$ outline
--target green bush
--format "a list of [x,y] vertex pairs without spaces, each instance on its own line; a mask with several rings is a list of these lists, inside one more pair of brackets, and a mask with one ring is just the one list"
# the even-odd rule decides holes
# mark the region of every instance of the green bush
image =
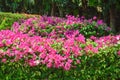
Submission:
[[83,36],[90,38],[88,37],[94,36],[99,37],[108,35],[113,33],[111,29],[109,28],[111,27],[109,27],[104,23],[103,22],[100,24],[97,23],[97,21],[93,21],[90,23],[85,24],[87,25],[83,25],[83,27],[79,30],[81,34],[85,35]]
[[82,62],[78,65],[77,63],[76,67],[71,69],[72,70],[66,71],[62,69],[48,68],[44,65],[40,65],[35,67],[31,67],[29,66],[23,65],[22,61],[11,63],[13,62],[0,63],[0,79],[5,80],[15,80],[13,79],[20,80],[24,79],[27,80],[119,80],[120,78],[120,60],[120,56],[117,55],[117,51],[120,49],[120,45],[115,46],[113,47],[102,49],[100,50],[99,54],[96,54],[92,56],[88,56],[84,55],[80,57],[81,61]]
[[116,56],[116,52],[117,48],[113,47],[110,47],[112,48],[108,48],[103,50],[102,49],[100,53],[93,56],[92,57],[84,56],[81,57],[81,64],[77,67],[78,69],[76,73],[78,73],[77,76],[78,76],[80,80],[119,80],[120,78],[120,74],[119,76],[120,72],[120,65],[119,67],[120,63],[120,58],[117,54]]
[[13,13],[8,13],[0,12],[0,30],[3,29],[10,29],[10,28],[15,21],[19,21],[21,19],[26,19],[31,17],[35,17],[32,15],[21,14]]

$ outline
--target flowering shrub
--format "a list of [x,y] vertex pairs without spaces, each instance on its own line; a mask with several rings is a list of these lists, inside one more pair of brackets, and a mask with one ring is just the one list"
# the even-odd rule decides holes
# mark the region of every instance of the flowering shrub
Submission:
[[85,18],[80,18],[72,16],[68,15],[70,16],[65,16],[68,18],[64,19],[66,18],[50,17],[42,16],[39,18],[32,18],[25,20],[24,20],[19,23],[20,22],[15,22],[12,27],[12,29],[14,32],[27,33],[31,36],[38,35],[36,36],[48,37],[57,38],[66,36],[63,34],[67,33],[72,34],[73,31],[78,30],[78,32],[82,34],[86,37],[89,37],[94,35],[95,36],[99,37],[105,35],[109,35],[111,33],[111,29],[108,27],[106,25],[102,20],[98,20],[94,18],[89,20],[83,19]]
[[[2,31],[0,32],[1,38],[0,46],[1,50],[0,50],[2,61],[3,62],[5,63],[7,60],[5,59],[9,58],[7,59],[12,58],[9,61],[15,62],[21,60],[19,59],[23,59],[24,61],[24,63],[29,64],[31,66],[35,66],[43,64],[47,66],[49,68],[53,67],[56,68],[61,68],[61,67],[65,69],[65,70],[69,70],[72,66],[73,63],[77,61],[73,59],[74,57],[79,59],[79,56],[83,55],[80,52],[81,48],[78,46],[82,43],[85,42],[84,36],[80,35],[81,36],[74,38],[76,39],[71,38],[67,39],[52,39],[42,38],[38,36],[29,37],[27,34],[22,34],[20,33],[16,34],[13,32],[9,30],[5,30],[7,31]],[[81,38],[81,40],[76,40],[77,38]],[[79,42],[79,44],[78,45],[75,43]]]
[[[27,75],[28,71],[30,71],[32,69],[36,71],[34,74],[36,76],[42,76],[39,78],[40,77],[35,77],[33,78],[38,79],[42,78],[46,79],[46,75],[49,80],[50,79],[53,79],[62,76],[58,76],[59,74],[64,75],[63,77],[64,79],[67,75],[71,76],[72,79],[87,79],[91,76],[88,76],[93,74],[91,73],[88,72],[87,77],[80,76],[83,74],[85,75],[84,71],[82,74],[81,70],[87,71],[85,70],[86,66],[90,66],[90,69],[92,69],[94,67],[92,66],[97,64],[97,65],[96,68],[99,64],[100,63],[104,65],[102,66],[105,70],[108,70],[104,68],[107,68],[111,70],[111,66],[113,68],[112,62],[114,62],[116,58],[118,62],[116,63],[114,67],[119,71],[117,72],[115,71],[114,73],[120,73],[119,68],[117,68],[119,63],[118,59],[120,59],[119,57],[120,41],[120,35],[115,36],[111,36],[111,35],[103,37],[97,38],[93,38],[94,36],[90,39],[86,39],[82,34],[75,34],[79,36],[72,36],[65,38],[59,38],[53,39],[55,38],[49,38],[38,36],[29,36],[29,34],[16,33],[11,31],[12,30],[4,30],[0,31],[0,59],[4,67],[7,66],[15,66],[12,68],[8,68],[4,69],[3,67],[0,68],[4,71],[14,69],[18,66],[19,68],[16,70],[20,70],[22,69],[21,73],[17,74],[17,78],[21,75],[25,77]],[[98,79],[100,75],[101,76],[103,77],[103,75],[106,76],[105,73],[101,72],[97,75],[96,75],[96,79]],[[118,79],[118,77],[109,77],[107,78],[114,79]],[[111,57],[113,61],[108,64],[106,63],[111,59]],[[36,69],[40,69],[41,70],[40,72],[38,71],[37,73]],[[73,72],[74,73],[67,72],[68,70]],[[108,74],[112,76],[112,74],[108,72]],[[95,60],[99,62],[98,63],[93,61]],[[95,72],[97,71],[93,72],[94,75],[97,73]],[[94,77],[92,77],[90,78],[92,79],[94,79]],[[6,76],[10,78],[10,76],[7,76],[6,74]],[[45,75],[42,75],[43,72]],[[91,63],[90,65],[90,61],[92,61]],[[105,60],[106,62],[105,64],[104,62]],[[12,73],[15,74],[16,72]],[[70,75],[75,74],[72,76]],[[21,78],[18,79],[22,79],[22,76]],[[117,58],[114,57],[118,56],[117,57]],[[30,68],[30,70],[29,69],[26,68]],[[25,69],[26,71],[26,72],[24,71]],[[57,71],[57,72],[54,71],[58,70]],[[100,61],[98,60],[101,59]],[[89,68],[87,69],[88,70],[89,70]],[[27,73],[25,74],[22,73]],[[100,78],[103,79],[105,78]],[[108,56],[109,54],[109,58]],[[110,68],[109,66],[110,64]]]
[[[100,79],[102,80],[107,79],[111,80],[112,79],[120,79],[120,67],[119,68],[120,62],[120,35],[113,36],[111,35],[99,37],[97,37],[92,34],[91,37],[87,35],[85,35],[91,38],[87,38],[82,34],[81,33],[83,28],[87,26],[87,24],[91,24],[96,23],[95,25],[101,25],[101,26],[102,28],[103,23],[102,21],[95,22],[90,20],[86,20],[83,18],[76,18],[73,16],[67,16],[67,19],[64,19],[55,17],[51,17],[31,18],[26,20],[22,20],[20,23],[16,22],[13,25],[12,30],[1,30],[0,33],[0,59],[1,63],[0,64],[1,66],[0,79],[11,80],[16,79],[20,80],[24,79],[33,80],[40,80],[38,79],[45,80],[43,79],[52,80],[57,80],[55,79],[64,80],[90,80],[94,80]],[[104,25],[105,28],[101,29],[107,29]]]

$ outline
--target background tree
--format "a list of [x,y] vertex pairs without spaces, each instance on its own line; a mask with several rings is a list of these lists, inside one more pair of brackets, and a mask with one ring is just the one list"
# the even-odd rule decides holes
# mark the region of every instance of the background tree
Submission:
[[[120,29],[120,28],[115,26],[120,26],[120,25],[116,25],[116,23],[119,23],[118,20],[116,21],[117,18],[115,18],[120,16],[120,15],[116,13],[120,13],[119,8],[120,10],[120,4],[119,6],[120,0],[0,0],[0,11],[6,12],[10,12],[17,13],[15,12],[23,13],[27,13],[36,14],[52,16],[58,16],[63,17],[67,14],[69,14],[77,16],[77,15],[84,16],[87,18],[90,18],[94,16],[94,15],[99,16],[101,17],[99,18],[103,18],[106,23],[111,26],[114,31],[114,32]],[[102,13],[102,17],[101,15]]]
[[[120,7],[119,2],[120,4],[120,0],[89,0],[89,2],[90,6],[94,6],[95,7],[100,6],[102,8],[102,12],[104,20],[104,21],[108,22],[114,32],[116,32],[117,28],[116,30],[116,16],[117,16],[116,12]],[[109,16],[108,17],[108,15],[109,15]]]

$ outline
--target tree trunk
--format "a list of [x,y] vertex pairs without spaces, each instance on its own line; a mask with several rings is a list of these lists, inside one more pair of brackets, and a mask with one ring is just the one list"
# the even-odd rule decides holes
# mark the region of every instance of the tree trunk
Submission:
[[82,5],[83,9],[86,9],[87,7],[87,0],[82,0]]
[[115,15],[116,17],[115,12],[116,12],[115,9],[114,5],[111,5],[109,12],[110,14],[110,25],[114,33],[115,31],[116,33],[115,21],[116,23],[115,19]]
[[55,16],[55,2],[52,2],[52,7],[51,12],[51,16]]
[[82,16],[86,16],[85,15],[87,12],[87,2],[88,4],[87,0],[82,0]]
[[58,9],[60,18],[61,17],[65,16],[64,15],[63,12],[63,8],[59,6],[59,4],[57,4],[58,6],[57,5]]

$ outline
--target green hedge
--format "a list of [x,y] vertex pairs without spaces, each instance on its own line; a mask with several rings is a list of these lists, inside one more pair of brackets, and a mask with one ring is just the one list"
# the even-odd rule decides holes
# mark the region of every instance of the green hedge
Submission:
[[67,71],[66,71],[62,69],[48,68],[44,65],[40,65],[35,67],[26,66],[22,64],[22,59],[21,61],[12,63],[13,62],[0,63],[0,80],[15,80],[13,79],[20,80],[120,80],[120,56],[117,55],[117,50],[119,50],[120,45],[117,45],[119,46],[107,48],[103,50],[98,54],[94,54],[96,55],[90,57],[85,55],[81,56],[81,63],[78,65],[76,65],[76,68],[72,68],[71,70]]
[[0,30],[3,29],[9,29],[14,22],[19,20],[22,19],[26,19],[32,17],[37,16],[39,15],[32,15],[22,14],[14,13],[10,13],[0,12]]

